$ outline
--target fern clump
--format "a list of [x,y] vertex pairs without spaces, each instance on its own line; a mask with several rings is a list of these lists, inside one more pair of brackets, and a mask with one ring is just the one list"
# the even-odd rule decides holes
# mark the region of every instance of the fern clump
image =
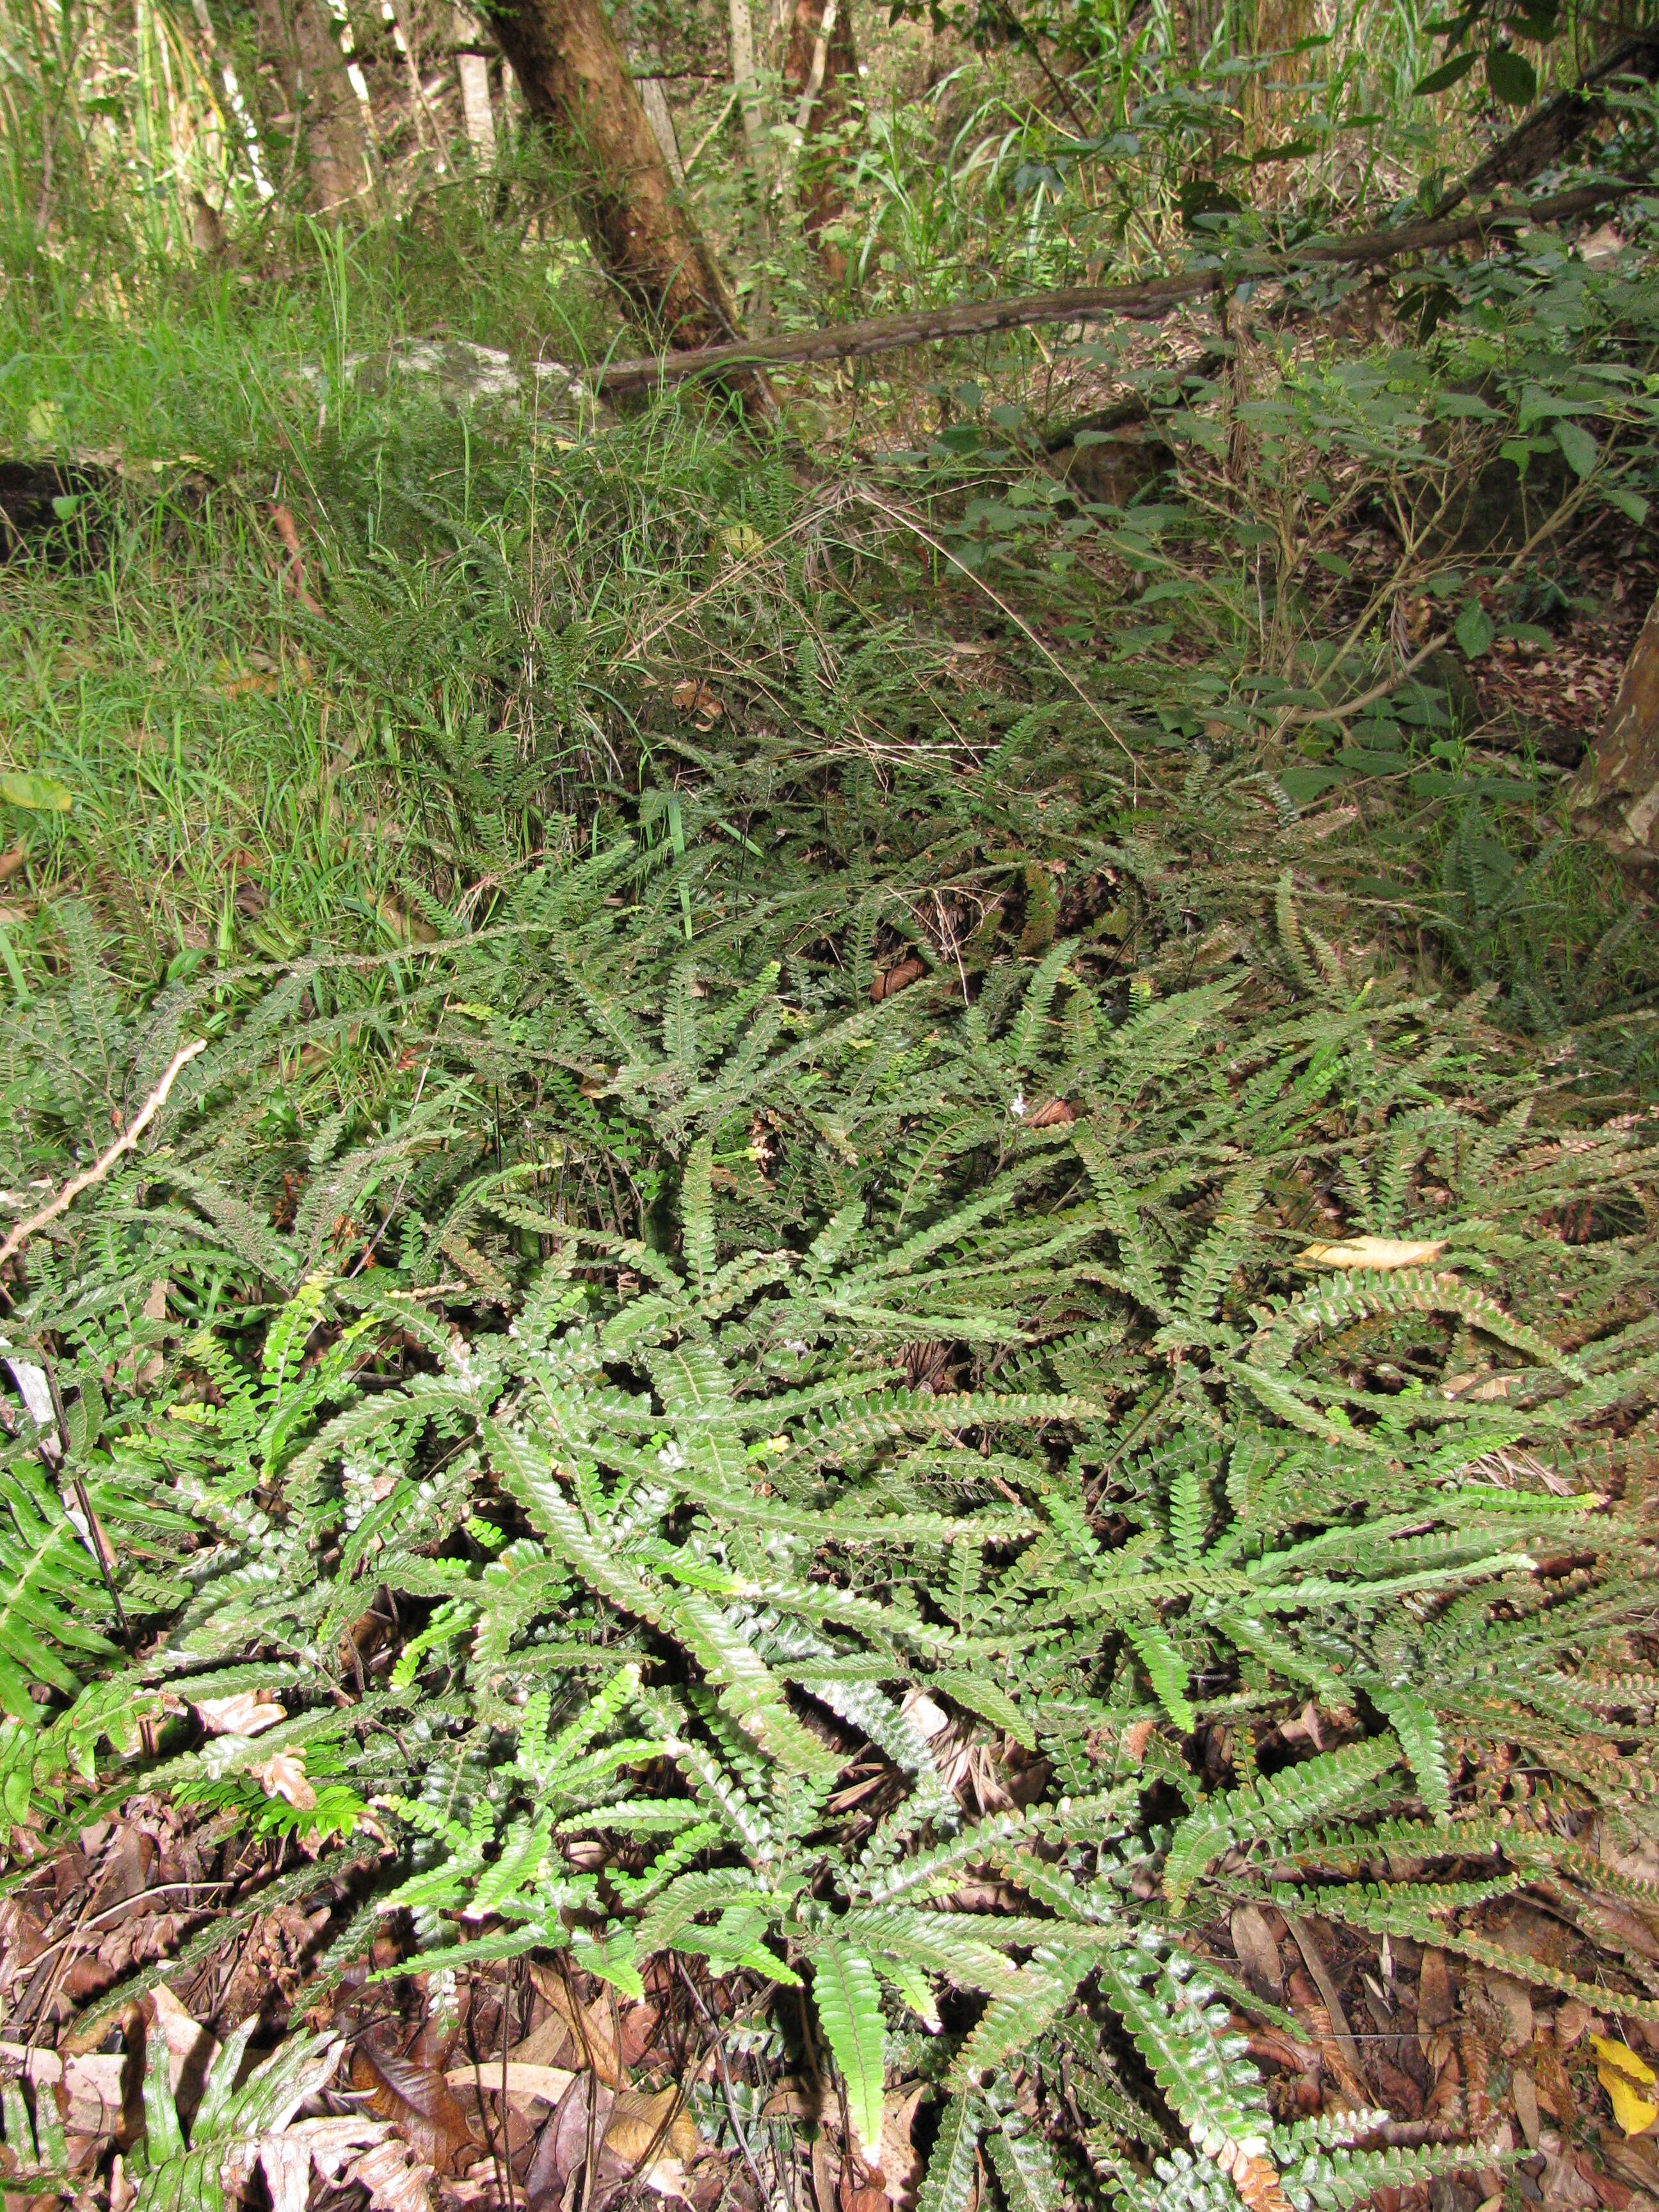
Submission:
[[[186,1801],[249,1805],[279,1753],[313,1800],[291,1823],[326,1860],[360,1816],[392,1840],[398,1862],[331,1955],[343,1966],[388,1913],[406,1916],[405,1970],[553,1950],[624,1991],[661,1953],[799,1995],[840,2075],[856,2142],[876,2153],[890,2039],[920,2033],[945,2102],[922,2202],[960,2212],[981,2151],[1012,2212],[1054,2205],[1073,2184],[1007,2085],[1058,2037],[1082,2077],[1068,2157],[1122,2203],[1349,2205],[1443,2164],[1278,2123],[1237,2033],[1204,1923],[1244,1895],[1486,1957],[1493,1946],[1458,1917],[1570,1862],[1588,1820],[1646,1826],[1646,1768],[1620,1741],[1650,1572],[1634,1521],[1615,1505],[1659,1371],[1650,1244],[1643,1232],[1573,1246],[1550,1230],[1561,1206],[1647,1186],[1651,1131],[1551,1127],[1526,1066],[1462,1051],[1468,1015],[1346,981],[1284,903],[1255,965],[1168,995],[1116,994],[1106,960],[1074,940],[988,964],[965,1007],[921,990],[862,1003],[805,961],[752,961],[752,912],[685,942],[678,884],[623,848],[528,878],[486,931],[396,960],[402,1000],[367,1005],[345,963],[251,976],[141,1161],[125,1164],[32,1258],[8,1346],[50,1364],[71,1414],[65,1461],[21,1419],[3,1447],[10,1534],[38,1562],[5,1641],[7,1799],[17,1819],[144,1782]],[[284,1127],[264,1073],[348,1023],[378,1023],[410,1077],[375,1115]],[[203,1011],[182,992],[120,1034],[133,1091]],[[107,1589],[52,1487],[73,1464],[119,1565]],[[258,1735],[198,1735],[203,1706],[257,1686],[282,1711]],[[1329,1268],[1303,1255],[1339,1236],[1431,1247],[1418,1264]],[[1278,1726],[1312,1705],[1307,1754],[1263,1764]],[[76,1018],[67,1004],[19,1019],[15,1055]],[[118,1650],[115,1595],[147,1640]],[[841,1794],[854,1759],[876,1786]]]

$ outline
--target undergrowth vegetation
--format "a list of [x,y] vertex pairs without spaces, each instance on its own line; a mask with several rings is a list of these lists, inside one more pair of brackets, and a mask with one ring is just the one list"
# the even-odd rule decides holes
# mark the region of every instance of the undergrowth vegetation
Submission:
[[[1269,2093],[1240,2021],[1301,2031],[1225,1948],[1242,1908],[1432,1950],[1635,2022],[1659,2022],[1650,1955],[1518,1954],[1491,1910],[1530,1896],[1589,1944],[1607,1905],[1654,1908],[1652,1488],[1659,1369],[1654,937],[1648,891],[1574,823],[1562,779],[1601,701],[1549,702],[1549,670],[1652,597],[1658,339],[1649,192],[1595,253],[1545,228],[1404,278],[1263,275],[1267,220],[1193,211],[1187,249],[1228,267],[1227,301],[1159,334],[983,342],[886,386],[826,375],[758,433],[687,393],[618,417],[532,363],[601,354],[616,318],[574,247],[501,228],[526,174],[448,187],[404,230],[293,231],[282,261],[149,271],[148,303],[21,255],[7,303],[0,417],[13,451],[74,453],[77,488],[0,580],[0,1186],[9,1228],[154,1117],[8,1264],[0,1350],[17,1390],[0,1442],[0,1761],[12,1892],[142,1793],[262,1855],[249,1912],[335,1889],[289,2042],[246,2082],[228,2041],[189,2137],[153,2057],[143,2207],[215,2201],[220,2157],[324,2087],[307,2006],[531,1959],[627,1999],[680,1977],[729,2032],[702,2112],[754,2168],[753,2211],[793,2201],[794,2154],[726,2050],[832,2080],[844,2144],[878,2166],[896,2080],[926,2097],[920,2210],[1351,2206],[1505,2156],[1453,2128],[1401,2137],[1357,2077],[1322,2110]],[[861,118],[844,241],[896,298],[954,295],[978,270],[1060,282],[1106,230],[1137,263],[1170,245],[1191,149],[1252,70],[1172,87],[1149,71],[1071,166],[957,120],[940,163],[910,118]],[[1422,212],[1441,185],[1403,125],[1351,171],[1318,155],[1304,228],[1342,196]],[[226,1942],[227,1901],[75,2014],[80,2051]],[[398,350],[436,325],[510,352],[514,389],[434,386]],[[1041,219],[1118,134],[1121,204],[1073,240]],[[1596,161],[1628,177],[1653,158],[1652,98],[1632,93]],[[44,1972],[6,2017],[62,2024]],[[1371,65],[1425,59],[1403,12]]]

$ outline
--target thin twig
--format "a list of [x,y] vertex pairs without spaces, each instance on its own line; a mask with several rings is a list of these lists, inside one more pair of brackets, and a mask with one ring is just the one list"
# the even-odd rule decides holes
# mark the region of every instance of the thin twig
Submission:
[[[33,1235],[63,1213],[80,1194],[106,1179],[118,1159],[135,1148],[139,1139],[166,1101],[174,1081],[183,1067],[206,1049],[207,1040],[202,1037],[180,1048],[169,1064],[161,1079],[126,1130],[92,1167],[71,1179],[49,1204],[14,1228],[0,1248],[0,1267],[20,1250]],[[0,1295],[9,1296],[0,1284]]]
[[[130,1658],[134,1656],[135,1647],[131,1628],[117,1589],[101,1530],[78,1468],[70,1469],[70,1479],[86,1525],[85,1540],[96,1561],[116,1615],[123,1644]],[[67,1413],[52,1364],[40,1353],[41,1366],[52,1400],[59,1445],[59,1461],[55,1469],[43,1443],[40,1446],[40,1456],[56,1479],[61,1479],[70,1453]]]

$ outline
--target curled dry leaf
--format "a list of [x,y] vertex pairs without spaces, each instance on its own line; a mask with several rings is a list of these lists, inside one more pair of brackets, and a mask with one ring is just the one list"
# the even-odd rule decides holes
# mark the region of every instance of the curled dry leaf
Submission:
[[559,2103],[579,2075],[569,2069],[530,2061],[520,2061],[510,2055],[504,2067],[495,2061],[449,2068],[445,2079],[455,2087],[500,2091],[503,2086],[508,2097],[530,2101],[538,2100],[552,2106]]
[[268,1797],[280,1797],[299,1812],[313,1810],[317,1801],[315,1790],[306,1778],[303,1749],[295,1753],[279,1752],[264,1764],[252,1765],[247,1770],[253,1779],[257,1780]]
[[712,724],[725,714],[724,702],[705,684],[696,679],[684,679],[674,687],[671,696],[673,705],[681,713],[694,716],[705,725]]
[[362,2185],[368,2193],[372,2212],[429,2212],[432,2166],[411,2158],[404,2142],[392,2139],[385,2141],[357,2160],[346,2170],[345,2180]]
[[1054,1098],[1038,1108],[1028,1116],[1027,1127],[1037,1129],[1071,1125],[1077,1119],[1074,1109],[1064,1099]]
[[351,2086],[367,2096],[371,2112],[393,2127],[422,2163],[443,2175],[459,2173],[477,2148],[466,2114],[442,2072],[434,2066],[417,2064],[387,2051],[367,2037],[353,2051],[350,2064]]
[[1444,1249],[1447,1240],[1406,1240],[1366,1236],[1349,1241],[1311,1243],[1297,1256],[1302,1263],[1314,1267],[1343,1269],[1391,1270],[1431,1265]]
[[687,2166],[708,2148],[678,2089],[672,2087],[654,2094],[625,2090],[617,2096],[605,2135],[605,2148],[635,2169],[647,2159],[668,2154]]
[[1147,1747],[1155,1731],[1156,1723],[1149,1718],[1131,1723],[1125,1729],[1122,1741],[1123,1751],[1130,1761],[1137,1766],[1144,1760]]
[[198,1700],[194,1707],[203,1724],[211,1735],[229,1735],[251,1738],[287,1719],[285,1710],[262,1691],[245,1691],[228,1697]]
[[923,975],[924,963],[918,958],[912,957],[903,960],[875,978],[871,989],[872,1003],[879,1003],[910,986]]
[[[281,2130],[259,2138],[257,2160],[266,2179],[273,2212],[306,2212],[313,2165],[325,2185],[337,2181],[343,2167],[365,2150],[384,2143],[387,2131],[382,2124],[355,2114],[295,2122]],[[400,2164],[407,2160],[405,2146],[392,2144]]]

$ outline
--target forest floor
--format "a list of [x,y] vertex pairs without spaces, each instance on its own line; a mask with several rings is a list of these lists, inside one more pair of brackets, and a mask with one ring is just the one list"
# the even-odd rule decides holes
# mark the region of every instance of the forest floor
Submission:
[[649,2191],[708,2211],[1061,2205],[1659,2206],[1659,1851],[1651,1765],[1659,1310],[1659,948],[1651,887],[1574,815],[1569,787],[1659,584],[1659,201],[1632,202],[1617,239],[1539,234],[1409,282],[1262,292],[1231,322],[985,343],[785,381],[782,428],[756,436],[686,392],[633,413],[469,388],[472,370],[376,374],[403,336],[395,302],[302,270],[289,303],[212,276],[151,321],[31,332],[8,506],[24,538],[0,574],[0,1061],[8,1225],[110,1151],[191,1047],[142,1137],[7,1264],[0,1648],[5,2191],[112,2212],[267,2196],[273,2212],[483,2204],[589,2212]]

